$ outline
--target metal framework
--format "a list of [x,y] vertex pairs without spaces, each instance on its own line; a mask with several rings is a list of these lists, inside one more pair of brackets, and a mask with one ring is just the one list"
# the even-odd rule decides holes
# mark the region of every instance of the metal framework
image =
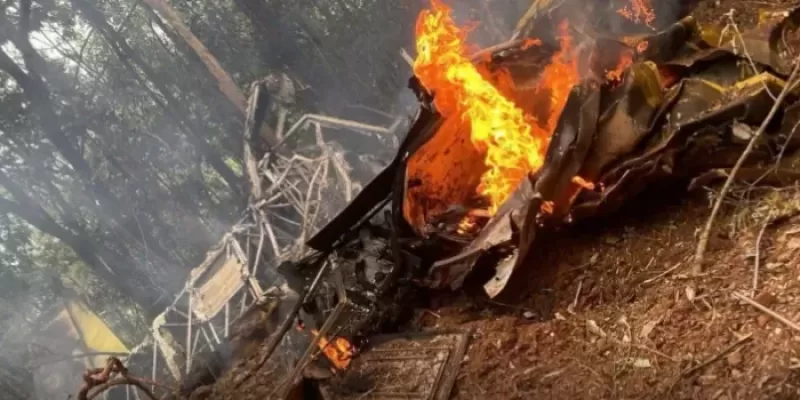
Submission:
[[[191,370],[197,353],[206,349],[213,350],[230,337],[232,325],[254,305],[263,302],[267,293],[261,285],[265,282],[273,288],[280,279],[275,268],[281,261],[301,257],[309,252],[304,244],[310,235],[339,212],[353,197],[361,185],[351,180],[352,169],[341,152],[324,139],[323,128],[347,130],[366,135],[392,135],[403,121],[398,117],[389,128],[314,114],[307,114],[300,117],[282,137],[283,141],[303,130],[312,130],[316,145],[295,151],[290,157],[275,151],[266,155],[259,164],[260,172],[267,185],[264,198],[250,206],[245,215],[208,254],[204,262],[192,270],[184,288],[169,307],[154,320],[149,337],[132,351],[130,356],[151,352],[151,378],[157,381],[160,361],[175,381]],[[340,311],[348,304],[345,295],[336,309]],[[312,355],[310,347],[302,359],[304,364]],[[138,398],[138,394],[128,389],[127,398]],[[382,142],[396,145],[396,140],[382,138]],[[331,324],[327,322],[320,332],[325,333]],[[335,320],[338,312],[334,311],[328,322]],[[298,366],[291,376],[295,376],[303,369]],[[183,335],[172,335],[177,331]]]

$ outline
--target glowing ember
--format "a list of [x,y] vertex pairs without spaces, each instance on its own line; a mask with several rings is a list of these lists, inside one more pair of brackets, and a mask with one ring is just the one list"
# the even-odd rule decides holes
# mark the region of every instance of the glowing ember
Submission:
[[652,28],[655,18],[655,14],[650,4],[650,0],[630,0],[630,4],[625,6],[617,11],[618,14],[633,22],[644,24]]
[[461,220],[457,229],[457,233],[464,235],[474,232],[477,227],[476,221],[468,217]]
[[553,213],[554,209],[554,203],[551,201],[544,201],[541,205],[540,209],[542,213],[551,214]]
[[[354,348],[350,342],[343,338],[335,338],[331,341],[323,336],[318,340],[318,345],[326,356],[338,370],[345,370],[351,361],[354,354]],[[311,329],[311,333],[315,336],[319,336],[319,332],[315,329]]]
[[621,53],[615,69],[606,72],[606,78],[610,81],[620,81],[624,72],[633,62],[633,57],[631,53],[626,52]]
[[[355,348],[350,342],[343,338],[336,338],[332,341],[323,336],[318,340],[317,345],[336,368],[340,370],[346,369],[354,356]],[[297,331],[302,331],[304,327],[303,323],[298,323],[296,327]],[[311,329],[310,332],[315,337],[319,336],[319,331],[315,329]]]
[[[469,131],[472,144],[484,157],[486,171],[481,177],[476,191],[489,200],[489,210],[492,215],[528,173],[538,170],[543,165],[545,152],[554,128],[571,88],[578,79],[577,69],[574,63],[567,60],[572,44],[567,31],[567,22],[561,24],[561,49],[541,75],[542,88],[551,98],[550,113],[545,121],[536,121],[503,95],[499,89],[486,77],[490,75],[471,62],[465,41],[466,31],[456,26],[451,16],[451,9],[439,0],[432,0],[432,8],[421,13],[417,21],[416,34],[417,59],[414,64],[414,72],[424,86],[433,93],[437,110],[447,119],[465,126]],[[527,39],[523,46],[529,46],[537,44],[536,39]]]
[[522,44],[521,47],[522,50],[526,50],[532,47],[541,45],[542,44],[541,40],[537,39],[527,38],[525,39],[524,39]]
[[592,183],[587,181],[583,178],[579,176],[576,176],[572,178],[571,182],[587,190],[594,190],[596,186]]

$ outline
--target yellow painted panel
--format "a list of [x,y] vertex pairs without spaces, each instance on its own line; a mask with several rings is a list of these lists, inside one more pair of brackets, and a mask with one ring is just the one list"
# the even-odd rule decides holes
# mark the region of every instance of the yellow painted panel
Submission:
[[67,307],[78,329],[83,336],[84,344],[90,351],[103,352],[119,352],[124,353],[130,351],[105,323],[105,322],[94,313],[78,302],[72,301],[68,301]]

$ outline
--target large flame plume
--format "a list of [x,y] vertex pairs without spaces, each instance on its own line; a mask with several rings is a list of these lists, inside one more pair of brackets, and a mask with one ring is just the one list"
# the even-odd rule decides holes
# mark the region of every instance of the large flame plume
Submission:
[[566,21],[560,24],[561,49],[541,74],[541,82],[547,87],[541,92],[550,97],[550,114],[543,120],[537,120],[527,114],[496,87],[488,71],[484,71],[470,59],[465,32],[456,25],[451,15],[451,8],[438,0],[432,0],[430,9],[423,11],[418,18],[416,28],[416,43],[417,57],[414,64],[414,72],[425,88],[433,93],[437,109],[448,122],[467,126],[472,144],[484,157],[486,172],[482,175],[477,188],[478,193],[488,199],[490,212],[494,213],[528,173],[535,172],[543,165],[546,151],[556,123],[570,91],[579,78],[575,63],[570,60],[572,42]]

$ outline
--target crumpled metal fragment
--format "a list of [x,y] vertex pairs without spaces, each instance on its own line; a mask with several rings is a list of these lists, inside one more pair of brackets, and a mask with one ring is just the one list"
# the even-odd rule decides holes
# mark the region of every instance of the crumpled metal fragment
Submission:
[[[484,252],[496,246],[516,247],[515,251],[495,265],[495,276],[483,286],[490,298],[501,294],[515,270],[528,263],[530,253],[534,251],[537,234],[559,225],[615,211],[648,186],[665,179],[692,178],[712,169],[729,168],[735,163],[746,143],[734,133],[733,126],[758,126],[772,107],[790,67],[780,42],[788,30],[798,26],[800,12],[796,8],[742,35],[751,54],[757,54],[752,63],[741,53],[742,41],[708,43],[709,29],[701,26],[690,16],[651,37],[638,37],[663,51],[641,52],[619,85],[596,84],[596,76],[584,81],[573,90],[559,120],[543,167],[518,189],[522,194],[513,201],[518,211],[499,212],[481,235],[460,254],[435,264],[430,272],[437,277],[429,282],[433,287],[458,288]],[[800,144],[790,133],[797,128],[797,106],[789,106],[798,97],[794,93],[784,104],[783,121],[776,119],[750,159],[755,161],[769,158],[778,146]],[[602,192],[587,190],[572,182],[575,175],[602,187]],[[552,203],[553,213],[542,213],[539,208],[544,201]],[[512,213],[525,219],[522,224],[513,224]],[[529,199],[529,203],[519,207],[519,198]],[[513,63],[525,62],[519,56]]]

